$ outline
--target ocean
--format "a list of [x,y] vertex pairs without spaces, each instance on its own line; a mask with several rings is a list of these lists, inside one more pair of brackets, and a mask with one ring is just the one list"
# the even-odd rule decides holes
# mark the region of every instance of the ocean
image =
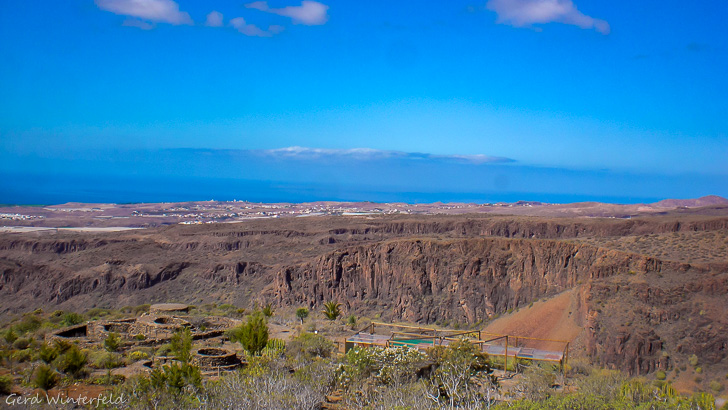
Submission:
[[375,187],[332,184],[295,183],[276,181],[259,181],[223,178],[154,178],[139,176],[111,177],[78,175],[74,176],[0,174],[0,204],[33,205],[48,205],[72,202],[97,203],[142,203],[199,201],[214,200],[225,201],[240,200],[262,203],[330,201],[353,201],[423,203],[445,202],[484,203],[527,201],[537,201],[547,203],[600,202],[625,204],[655,202],[665,198],[600,196],[563,193],[490,191],[480,192],[449,192],[445,191],[411,192],[407,190],[381,189]]

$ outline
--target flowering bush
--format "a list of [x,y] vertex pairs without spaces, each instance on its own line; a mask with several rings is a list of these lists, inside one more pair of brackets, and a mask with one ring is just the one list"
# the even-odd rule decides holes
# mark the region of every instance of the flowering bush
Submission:
[[353,381],[365,379],[372,376],[378,384],[388,385],[406,381],[414,377],[418,371],[425,363],[427,356],[418,350],[407,347],[374,347],[354,347],[347,352],[345,362],[340,365],[337,374],[337,380],[341,386],[348,386]]

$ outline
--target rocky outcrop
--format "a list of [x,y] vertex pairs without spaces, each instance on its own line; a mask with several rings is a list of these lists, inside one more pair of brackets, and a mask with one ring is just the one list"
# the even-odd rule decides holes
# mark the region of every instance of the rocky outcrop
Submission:
[[253,262],[240,261],[240,262],[229,264],[217,264],[203,273],[203,277],[204,279],[220,283],[225,283],[235,285],[239,285],[241,282],[241,277],[244,281],[245,278],[259,275],[267,271],[263,265]]
[[57,303],[61,303],[77,295],[88,294],[100,288],[102,291],[117,292],[121,290],[132,291],[149,288],[165,281],[174,280],[190,264],[182,261],[181,263],[171,263],[157,270],[139,267],[130,271],[122,271],[109,269],[97,276],[80,274],[62,281],[55,287],[55,291],[51,294],[51,300]]
[[579,219],[562,221],[523,217],[514,219],[496,218],[483,218],[463,220],[425,221],[408,221],[389,223],[377,223],[367,227],[331,229],[328,233],[332,235],[420,235],[449,234],[467,237],[480,236],[490,236],[510,238],[564,239],[588,236],[618,236],[665,233],[685,231],[700,231],[728,229],[728,218],[688,221],[667,221],[638,219],[588,220]]
[[[339,300],[349,309],[366,311],[380,310],[382,317],[428,323],[443,319],[474,323],[549,295],[557,293],[587,281],[630,271],[646,272],[660,272],[667,263],[653,258],[579,244],[544,240],[512,240],[495,238],[438,241],[434,240],[402,240],[355,247],[339,250],[319,258],[314,263],[284,267],[278,272],[272,292],[278,303],[286,305],[295,304],[316,305],[329,300]],[[671,268],[686,269],[682,264],[667,262]]]
[[0,241],[0,251],[6,251],[10,250],[19,251],[30,253],[47,253],[64,254],[78,252],[88,249],[103,247],[113,243],[121,243],[127,241],[92,240],[78,239],[55,240],[48,239],[40,240],[12,240]]
[[672,270],[649,277],[632,276],[631,280],[617,279],[592,282],[585,286],[583,291],[588,309],[586,327],[586,349],[589,356],[600,365],[621,369],[632,374],[645,374],[659,369],[667,371],[673,366],[673,356],[681,357],[684,363],[687,357],[694,354],[704,363],[719,364],[728,358],[728,322],[725,318],[725,312],[728,307],[728,272],[691,269],[687,271]]
[[7,294],[15,294],[23,292],[36,299],[34,305],[44,305],[49,302],[60,304],[76,296],[99,292],[112,294],[122,292],[131,292],[152,287],[166,281],[175,280],[190,264],[186,262],[173,262],[161,267],[134,265],[120,265],[106,264],[80,272],[73,272],[67,269],[50,268],[46,266],[17,266],[13,269],[5,269],[0,274],[0,292]]
[[613,334],[607,334],[604,339],[599,340],[599,344],[604,347],[603,353],[599,357],[599,361],[602,366],[607,366],[625,371],[631,374],[646,374],[660,369],[668,370],[669,364],[669,356],[662,356],[663,343],[661,339],[652,329],[638,330],[623,328],[618,330]]

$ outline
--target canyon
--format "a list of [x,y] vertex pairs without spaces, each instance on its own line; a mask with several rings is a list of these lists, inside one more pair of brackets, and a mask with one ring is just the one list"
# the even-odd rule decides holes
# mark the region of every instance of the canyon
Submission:
[[[0,310],[7,318],[35,308],[77,310],[99,307],[117,308],[145,303],[179,302],[192,304],[228,303],[247,308],[270,303],[277,307],[307,307],[317,310],[327,301],[338,300],[346,314],[419,324],[449,323],[476,328],[571,291],[574,299],[567,316],[580,331],[573,339],[573,354],[603,366],[639,375],[683,366],[689,356],[696,355],[706,373],[725,374],[728,369],[728,251],[728,217],[712,209],[708,211],[632,218],[593,218],[487,215],[414,215],[328,216],[258,220],[232,224],[179,225],[117,232],[38,232],[0,233]],[[682,256],[691,253],[691,247],[714,250],[697,263]],[[671,243],[682,253],[664,254],[660,245]],[[544,329],[524,328],[519,331],[524,337]]]

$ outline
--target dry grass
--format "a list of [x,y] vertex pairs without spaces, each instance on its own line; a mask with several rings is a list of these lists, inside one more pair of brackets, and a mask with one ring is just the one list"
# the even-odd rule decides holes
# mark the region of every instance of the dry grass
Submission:
[[668,260],[692,263],[705,263],[728,262],[728,230],[719,230],[715,231],[683,232],[617,237],[593,237],[582,239],[580,241],[607,248],[653,256],[664,260]]

